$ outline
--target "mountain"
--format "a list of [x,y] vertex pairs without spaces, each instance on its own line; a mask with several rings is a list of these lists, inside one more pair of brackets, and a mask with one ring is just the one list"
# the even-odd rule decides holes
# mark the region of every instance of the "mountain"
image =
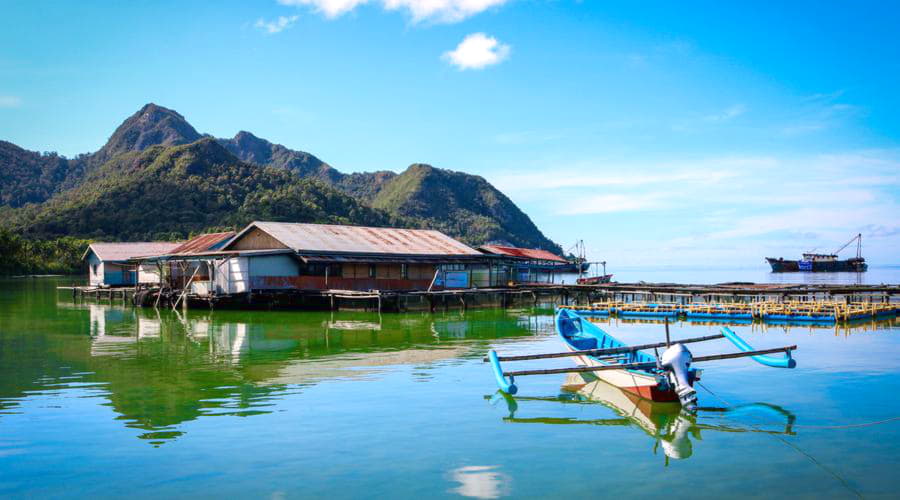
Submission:
[[136,151],[142,151],[150,146],[161,145],[166,146],[187,144],[196,141],[202,137],[178,112],[150,103],[124,121],[114,132],[107,142],[101,149],[91,156],[90,163],[95,164],[101,164],[119,154]]
[[428,220],[430,224],[450,234],[466,234],[467,238],[483,243],[498,240],[505,241],[521,247],[552,249],[561,252],[557,245],[543,235],[530,219],[507,197],[482,177],[433,167],[426,164],[413,164],[401,174],[386,182],[371,203],[373,207],[395,214]]
[[291,150],[281,145],[261,139],[246,131],[241,131],[231,139],[218,139],[219,143],[237,157],[247,162],[291,170],[295,172],[302,177],[314,177],[332,183],[340,179],[340,173],[310,153]]
[[384,225],[394,222],[386,214],[358,203],[350,197],[318,181],[300,178],[289,171],[270,167],[261,167],[241,161],[211,138],[204,138],[191,144],[171,147],[152,146],[143,151],[119,155],[92,173],[88,180],[42,204],[17,210],[7,225],[30,238],[48,238],[67,235],[106,239],[138,240],[175,238],[213,228],[239,227],[257,219],[307,222]]
[[73,174],[69,160],[55,154],[43,154],[26,150],[6,141],[0,141],[0,204],[12,207],[18,207],[28,203],[39,203],[45,201],[58,191],[61,187]]
[[251,219],[310,221],[437,228],[472,245],[499,240],[520,246],[537,247],[560,253],[562,249],[544,235],[511,200],[481,177],[415,163],[400,174],[389,171],[343,174],[310,153],[294,150],[241,131],[230,139],[216,139],[198,132],[178,112],[150,103],[124,121],[99,151],[73,159],[27,151],[7,142],[0,142],[0,226],[10,227],[35,239],[66,235],[111,239],[178,237],[210,228],[238,226]]
[[542,248],[561,253],[562,249],[543,235],[530,219],[511,200],[480,176],[436,168],[425,164],[413,164],[400,174],[389,171],[343,174],[306,152],[292,150],[256,137],[247,132],[240,132],[232,140],[218,139],[219,143],[243,160],[261,165],[289,169],[304,177],[315,178],[327,183],[360,201],[393,215],[427,221],[427,226],[437,228],[472,244],[478,244],[490,241],[503,241],[516,246]]

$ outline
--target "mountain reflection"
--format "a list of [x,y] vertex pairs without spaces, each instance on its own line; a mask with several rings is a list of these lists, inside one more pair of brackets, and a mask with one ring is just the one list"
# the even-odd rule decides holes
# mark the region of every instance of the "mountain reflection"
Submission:
[[[666,459],[688,459],[693,453],[693,440],[701,440],[701,431],[711,432],[758,433],[786,435],[794,435],[793,427],[796,417],[786,409],[766,403],[757,403],[721,408],[701,408],[697,414],[685,412],[678,403],[656,403],[634,396],[588,374],[574,373],[568,374],[558,397],[513,397],[499,391],[490,398],[493,405],[505,403],[508,413],[504,420],[513,423],[533,423],[557,425],[585,425],[635,427],[654,440],[653,452],[661,449]],[[580,404],[599,404],[611,410],[614,416],[590,419],[567,417],[524,417],[517,415],[520,411],[519,402],[534,401]],[[747,414],[759,414],[766,418],[765,428],[757,425],[746,425],[734,419]]]
[[[506,311],[481,314],[415,315],[380,315],[368,313],[205,312],[179,312],[94,303],[80,304],[61,302],[56,307],[72,326],[72,333],[22,334],[15,339],[17,349],[0,349],[1,370],[16,377],[0,377],[0,419],[26,399],[63,390],[84,391],[79,396],[105,398],[123,425],[140,431],[137,437],[157,446],[184,436],[183,422],[216,416],[252,416],[274,412],[274,403],[311,385],[335,379],[361,379],[374,377],[391,365],[415,365],[417,372],[428,371],[435,362],[460,357],[478,358],[490,339],[533,335],[526,320],[513,322]],[[51,358],[49,363],[35,364],[29,360]]]

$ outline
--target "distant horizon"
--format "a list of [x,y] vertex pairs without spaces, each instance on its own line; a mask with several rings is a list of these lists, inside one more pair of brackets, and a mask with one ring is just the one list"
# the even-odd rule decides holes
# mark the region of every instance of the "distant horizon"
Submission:
[[97,150],[123,120],[149,101],[177,111],[201,133],[228,138],[242,131],[295,150],[307,151],[342,172],[401,171],[415,162],[482,176],[512,199],[548,237],[566,249],[585,239],[589,258],[628,266],[755,265],[766,257],[796,258],[814,247],[828,253],[862,232],[864,256],[871,265],[895,265],[900,238],[900,105],[900,48],[895,30],[900,23],[900,7],[894,5],[829,3],[777,5],[668,4],[606,5],[578,2],[449,1],[440,3],[312,0],[270,0],[250,4],[236,1],[214,6],[199,2],[110,5],[19,3],[8,6],[0,23],[0,138],[32,151],[56,151],[68,157]]

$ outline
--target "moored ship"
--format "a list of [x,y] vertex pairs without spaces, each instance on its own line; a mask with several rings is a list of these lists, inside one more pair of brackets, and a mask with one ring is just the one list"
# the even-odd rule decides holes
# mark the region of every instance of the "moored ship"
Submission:
[[[767,257],[766,259],[775,273],[790,272],[865,272],[868,266],[861,254],[861,233],[852,239],[836,251],[830,254],[804,253],[801,260],[787,260],[783,258],[775,258]],[[846,259],[839,259],[837,254],[856,241],[857,245],[857,252],[855,257]]]

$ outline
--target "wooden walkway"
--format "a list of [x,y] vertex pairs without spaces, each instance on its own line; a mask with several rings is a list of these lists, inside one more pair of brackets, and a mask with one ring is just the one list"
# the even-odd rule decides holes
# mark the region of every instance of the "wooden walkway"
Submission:
[[112,301],[118,298],[123,301],[127,301],[129,297],[134,296],[135,288],[131,287],[106,287],[84,286],[58,286],[56,290],[66,290],[71,291],[73,300],[82,300],[86,298],[91,298],[101,300],[105,297],[107,301]]
[[[191,294],[185,297],[192,305],[206,308],[231,307],[314,309],[339,309],[344,308],[386,311],[427,310],[479,307],[501,307],[549,305],[588,305],[597,301],[632,303],[662,302],[676,304],[693,304],[765,302],[812,302],[823,301],[853,303],[885,303],[900,302],[900,285],[817,285],[730,283],[710,285],[661,283],[610,283],[590,285],[536,284],[510,287],[417,291],[375,290],[362,291],[350,290],[255,290],[251,293],[205,297]],[[70,286],[57,289],[71,291],[74,300],[88,298],[128,301],[138,291],[132,287],[112,287]]]

